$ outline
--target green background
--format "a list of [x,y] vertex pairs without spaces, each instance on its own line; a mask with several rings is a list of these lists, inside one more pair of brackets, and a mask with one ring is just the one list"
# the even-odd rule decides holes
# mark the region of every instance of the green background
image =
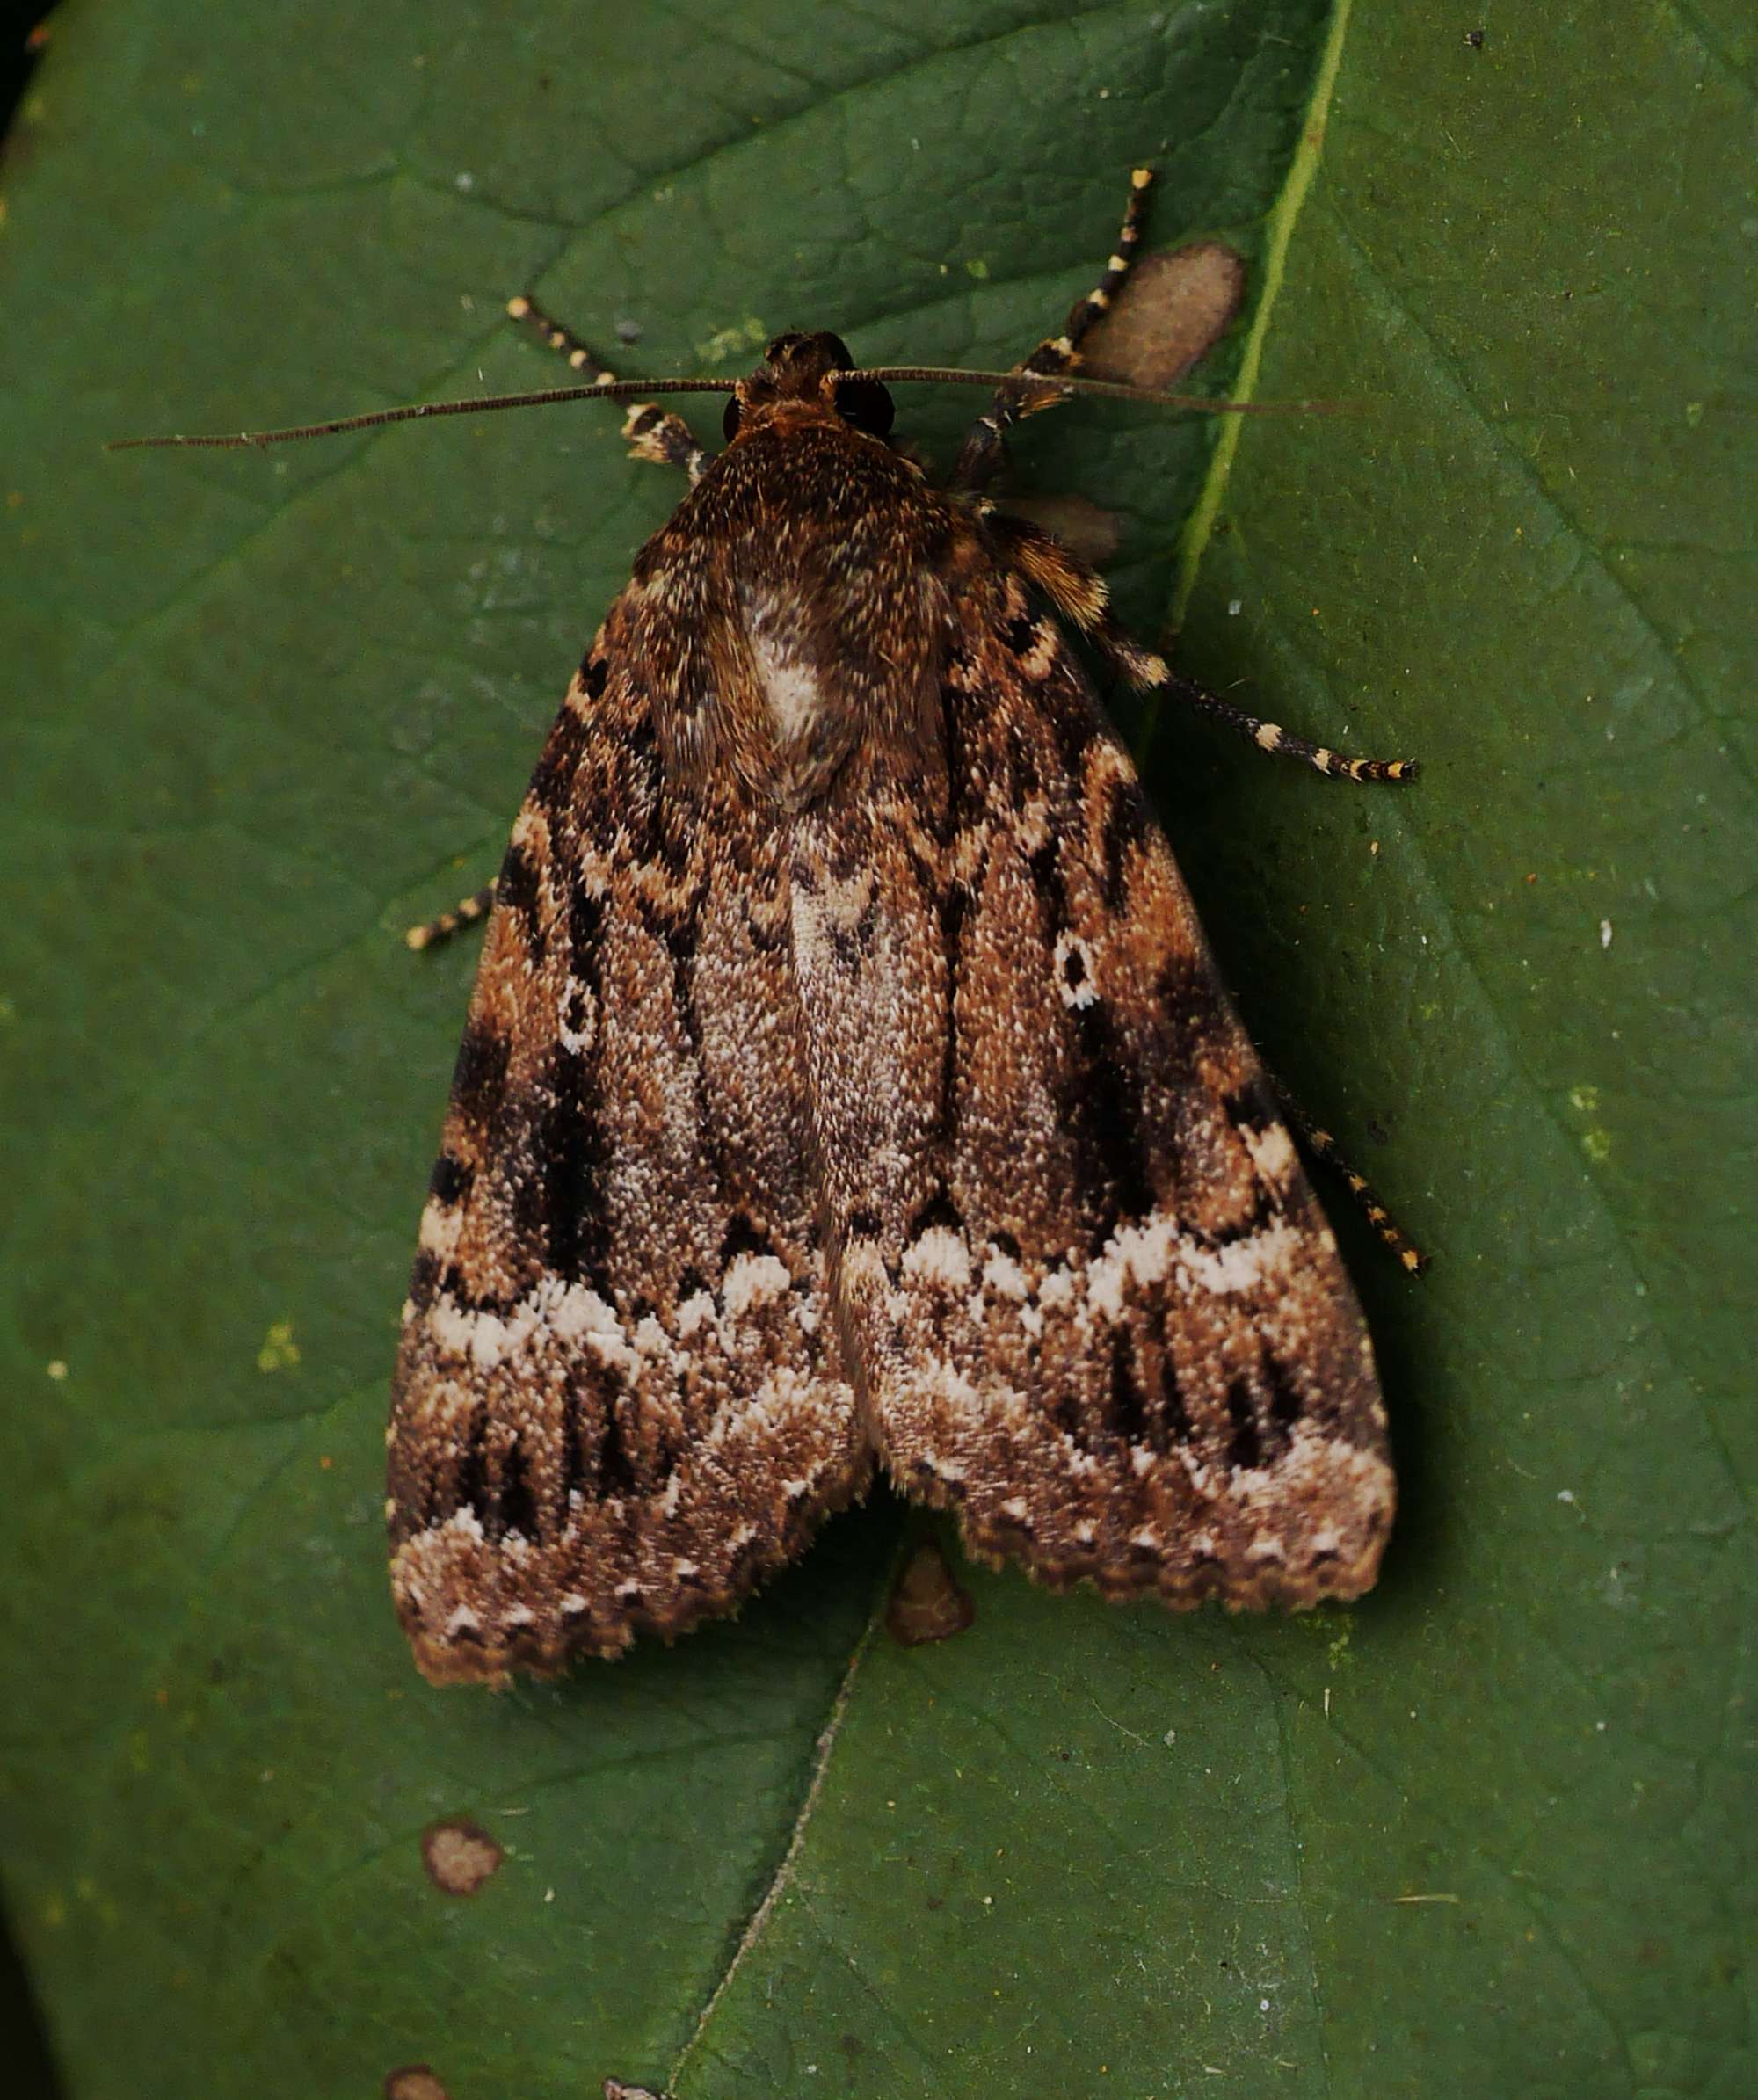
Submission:
[[[455,2100],[592,2094],[606,2074],[718,2096],[1497,2096],[1734,2100],[1753,2091],[1752,1344],[1735,1308],[1753,1271],[1753,311],[1758,310],[1757,35],[1744,0],[1512,10],[1296,4],[696,8],[72,4],[9,144],[0,248],[6,553],[0,1290],[0,1857],[9,1910],[71,2096],[354,2096],[425,2060]],[[1185,667],[1328,742],[1426,763],[1406,792],[1326,784],[1169,716],[1152,733],[1151,779],[1249,1024],[1438,1259],[1416,1288],[1340,1217],[1384,1359],[1405,1498],[1374,1596],[1301,1621],[1177,1620],[963,1568],[977,1623],[945,1646],[905,1650],[873,1628],[909,1518],[882,1497],[732,1624],[509,1696],[429,1690],[412,1674],[384,1594],[380,1435],[397,1306],[473,961],[467,946],[411,959],[397,934],[488,876],[569,666],[676,489],[622,455],[607,409],[476,418],[265,454],[102,455],[110,435],[257,425],[552,376],[498,314],[521,286],[652,373],[729,368],[781,325],[833,325],[868,360],[1008,360],[1055,322],[1106,253],[1131,163],[1160,168],[1152,238],[1219,234],[1251,258],[1256,307],[1216,369],[1268,399],[1323,396],[1349,412],[1217,425],[1091,402],[1031,426],[1018,479],[1100,503],[1120,520],[1122,602],[1150,629],[1181,610]],[[481,1822],[508,1857],[476,1897],[446,1898],[423,1875],[420,1832],[449,1814]],[[912,389],[903,421],[944,459],[971,399]]]

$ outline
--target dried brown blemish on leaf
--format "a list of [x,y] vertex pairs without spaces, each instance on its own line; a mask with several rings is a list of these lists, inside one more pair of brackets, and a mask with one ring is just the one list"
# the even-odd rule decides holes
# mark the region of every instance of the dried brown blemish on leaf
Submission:
[[450,2100],[450,2096],[440,2078],[426,2063],[416,2063],[396,2069],[386,2075],[382,2089],[385,2100]]
[[613,2078],[607,2078],[603,2087],[604,2100],[667,2100],[667,2096],[648,2089],[629,2085]]
[[887,1605],[885,1623],[889,1634],[902,1646],[915,1646],[947,1639],[966,1630],[975,1619],[973,1601],[957,1582],[941,1548],[931,1540],[916,1548],[901,1572]]
[[1017,497],[1009,495],[997,506],[1008,515],[1019,517],[1052,534],[1061,544],[1096,568],[1108,564],[1122,540],[1121,523],[1115,514],[1079,496]]
[[1246,287],[1246,265],[1235,251],[1217,241],[1202,241],[1140,260],[1112,311],[1093,329],[1083,345],[1082,371],[1086,375],[1158,389],[1171,387],[1220,341],[1239,310]]
[[450,1819],[430,1825],[422,1836],[422,1857],[427,1873],[437,1887],[451,1896],[473,1896],[500,1866],[505,1857],[504,1848],[479,1826],[464,1819]]

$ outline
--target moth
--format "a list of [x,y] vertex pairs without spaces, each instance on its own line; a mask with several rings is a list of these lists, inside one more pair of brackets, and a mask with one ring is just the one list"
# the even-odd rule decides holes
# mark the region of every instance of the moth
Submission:
[[[1172,854],[1065,630],[1137,688],[1161,687],[1326,774],[1396,781],[1410,764],[1340,758],[1188,686],[1115,622],[1100,576],[1045,531],[1002,513],[988,496],[1013,420],[1065,397],[1082,337],[1115,299],[1141,236],[1143,171],[1101,282],[998,389],[943,488],[892,443],[890,392],[829,332],[781,335],[726,403],[723,451],[708,459],[679,418],[644,403],[628,419],[637,453],[684,468],[692,485],[592,637],[541,756],[500,869],[403,1315],[388,1440],[392,1591],[418,1668],[436,1683],[548,1672],[728,1613],[882,1471],[909,1499],[955,1512],[966,1550],[1057,1588],[1088,1581],[1109,1598],[1301,1608],[1369,1588],[1394,1515],[1384,1414],[1363,1319],[1264,1072],[1218,978]],[[519,300],[512,307],[582,368],[591,353]]]

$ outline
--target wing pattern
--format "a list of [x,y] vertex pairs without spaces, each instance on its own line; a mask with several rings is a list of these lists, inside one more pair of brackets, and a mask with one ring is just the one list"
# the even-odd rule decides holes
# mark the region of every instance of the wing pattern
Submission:
[[618,604],[571,686],[518,820],[500,876],[405,1312],[389,1435],[394,1595],[419,1663],[435,1681],[560,1668],[573,1653],[615,1653],[641,1629],[673,1632],[732,1607],[763,1574],[793,1556],[825,1513],[860,1490],[870,1464],[832,1335],[813,1163],[799,1139],[808,1123],[778,834],[732,779],[680,794],[661,767],[652,701],[628,665],[640,609]]
[[795,948],[846,1302],[889,1471],[904,1491],[958,1511],[968,1546],[1060,1586],[1088,1578],[1108,1595],[1252,1606],[1355,1595],[1371,1583],[1392,1515],[1393,1485],[1369,1344],[1350,1287],[1252,1049],[1221,988],[1186,890],[1128,759],[1051,621],[1035,616],[1021,583],[996,570],[974,583],[942,678],[940,749],[905,782],[874,764],[796,828],[791,876]]

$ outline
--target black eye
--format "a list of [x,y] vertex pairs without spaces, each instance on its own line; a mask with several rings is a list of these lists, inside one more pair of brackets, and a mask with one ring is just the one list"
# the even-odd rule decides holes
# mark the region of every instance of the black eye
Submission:
[[837,383],[835,390],[835,406],[839,415],[856,427],[875,436],[884,438],[891,430],[895,412],[892,399],[883,385],[873,380],[853,379]]
[[740,402],[736,395],[729,398],[723,416],[723,432],[724,440],[729,442],[733,439],[739,426],[741,417]]

